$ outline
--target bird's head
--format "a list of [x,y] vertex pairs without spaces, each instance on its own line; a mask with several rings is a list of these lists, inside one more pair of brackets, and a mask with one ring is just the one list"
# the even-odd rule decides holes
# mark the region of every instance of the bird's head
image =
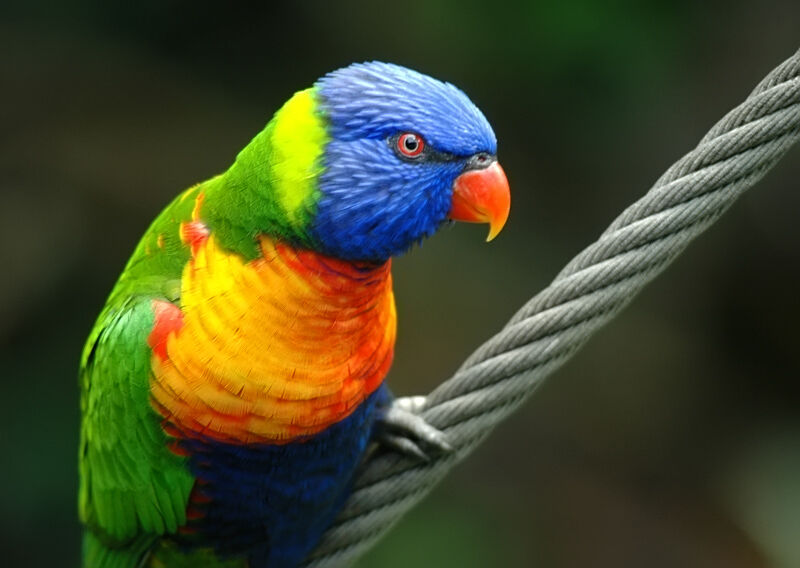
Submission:
[[312,88],[295,94],[278,112],[268,125],[239,156],[228,174],[254,185],[266,201],[267,221],[264,231],[338,258],[353,260],[384,261],[434,233],[447,219],[489,223],[489,241],[497,235],[508,217],[510,202],[508,182],[496,158],[496,138],[486,118],[461,90],[452,85],[397,65],[373,62],[351,65],[323,76]]

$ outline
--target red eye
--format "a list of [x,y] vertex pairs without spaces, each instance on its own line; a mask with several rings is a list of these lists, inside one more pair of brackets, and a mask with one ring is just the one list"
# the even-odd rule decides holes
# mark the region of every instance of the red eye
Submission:
[[425,144],[421,136],[413,133],[402,133],[397,140],[397,150],[403,155],[410,158],[418,157],[423,151]]

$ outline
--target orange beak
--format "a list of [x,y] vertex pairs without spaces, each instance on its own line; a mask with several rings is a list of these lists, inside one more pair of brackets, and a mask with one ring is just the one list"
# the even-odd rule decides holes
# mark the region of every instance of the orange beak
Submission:
[[499,234],[506,222],[510,209],[510,188],[505,174],[501,166],[495,161],[489,167],[481,169],[471,169],[459,175],[454,181],[453,190],[452,206],[449,216],[452,220],[478,223],[489,223],[490,227],[487,242],[492,240]]

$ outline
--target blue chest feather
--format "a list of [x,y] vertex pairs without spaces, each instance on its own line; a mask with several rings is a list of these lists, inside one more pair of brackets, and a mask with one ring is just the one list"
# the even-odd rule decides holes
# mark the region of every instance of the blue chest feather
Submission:
[[251,568],[295,566],[306,556],[328,526],[346,498],[353,472],[360,461],[369,441],[378,405],[388,396],[385,387],[381,387],[344,420],[303,442],[280,445],[232,445],[210,440],[186,440],[181,443],[190,453],[190,468],[199,481],[196,490],[206,503],[201,506],[201,516],[189,525],[196,531],[187,540],[187,544],[199,541],[204,546],[211,545],[222,556],[248,555]]

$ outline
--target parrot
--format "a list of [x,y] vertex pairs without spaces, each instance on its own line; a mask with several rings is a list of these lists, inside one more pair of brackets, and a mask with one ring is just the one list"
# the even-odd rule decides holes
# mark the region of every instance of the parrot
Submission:
[[425,397],[393,397],[384,381],[393,359],[397,327],[391,261],[453,221],[489,224],[489,241],[502,230],[510,211],[509,182],[497,159],[497,138],[484,115],[460,88],[399,65],[374,61],[353,64],[328,73],[289,98],[221,174],[190,187],[168,204],[147,229],[115,284],[88,337],[80,362],[79,512],[84,568],[196,567],[227,568],[284,568],[301,564],[344,505],[358,466],[373,449],[402,452],[420,458],[450,450],[446,435],[422,419]]

